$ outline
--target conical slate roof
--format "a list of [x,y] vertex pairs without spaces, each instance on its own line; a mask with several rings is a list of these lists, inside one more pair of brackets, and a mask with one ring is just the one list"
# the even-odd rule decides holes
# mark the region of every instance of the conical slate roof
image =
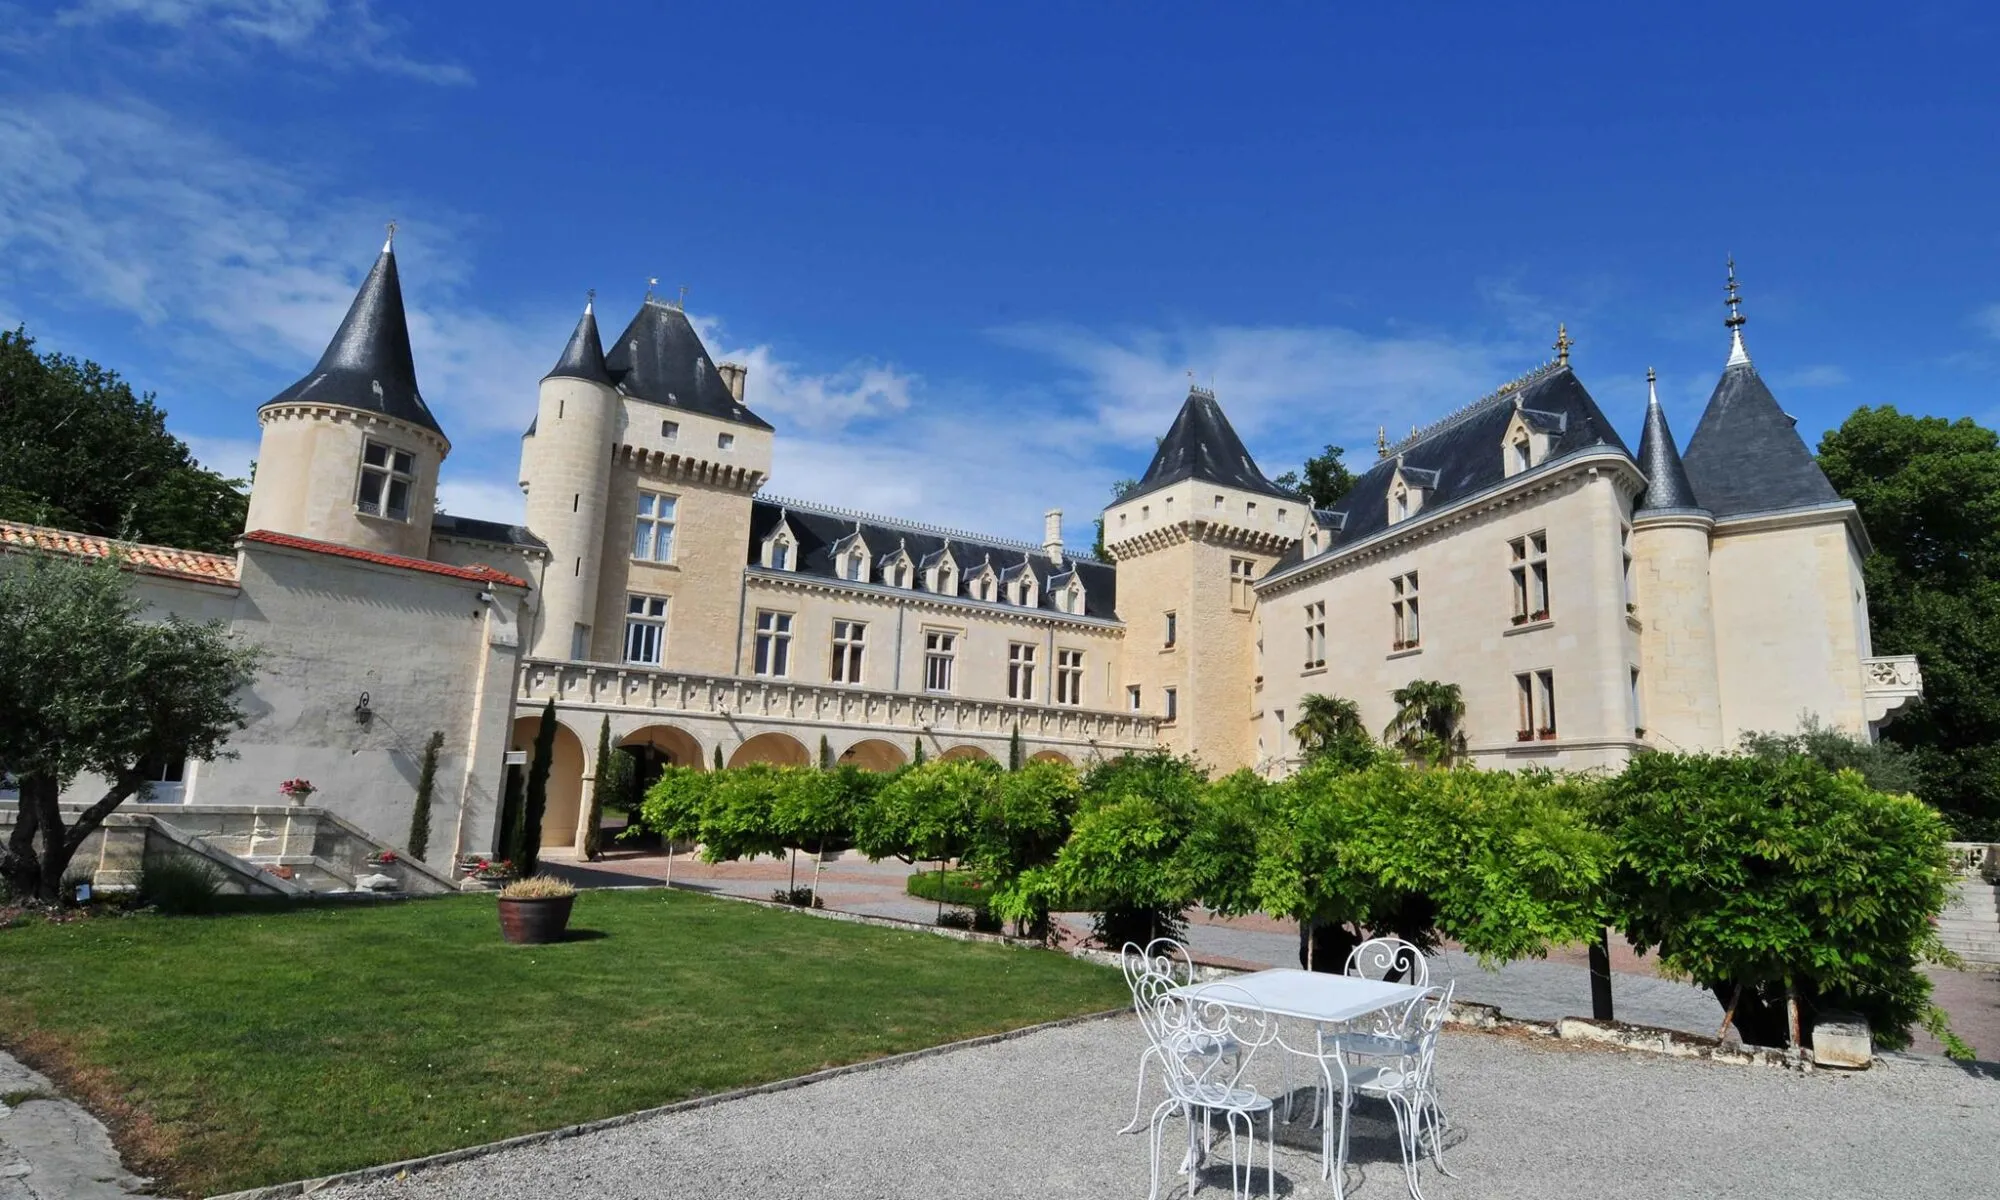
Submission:
[[1196,479],[1242,490],[1289,498],[1293,495],[1274,484],[1261,473],[1210,391],[1193,387],[1138,485],[1125,495],[1126,500],[1187,479]]
[[613,381],[607,369],[594,314],[594,302],[588,303],[558,362],[544,378],[563,377],[583,379],[611,386]]
[[1700,507],[1651,379],[1649,370],[1649,402],[1637,457],[1638,464],[1649,482],[1635,507],[1635,511],[1690,510]]
[[682,310],[649,298],[605,356],[605,365],[620,392],[635,399],[765,429],[773,428],[735,399]]
[[1840,498],[1774,397],[1745,355],[1736,355],[1722,375],[1684,454],[1685,471],[1698,505],[1720,518],[1749,513],[1808,507],[1836,503]]
[[392,244],[385,244],[333,339],[312,371],[261,407],[290,403],[317,403],[375,412],[445,435],[418,391],[403,299]]

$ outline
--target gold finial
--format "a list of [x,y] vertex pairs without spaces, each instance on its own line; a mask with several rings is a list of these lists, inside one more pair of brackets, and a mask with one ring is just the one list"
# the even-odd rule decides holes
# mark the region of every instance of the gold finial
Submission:
[[688,285],[683,284],[679,286],[679,299],[677,307],[683,312],[685,309],[685,301],[689,290]]
[[1559,332],[1558,337],[1553,347],[1557,352],[1557,364],[1567,366],[1574,343],[1567,334],[1566,323],[1559,323]]
[[1741,299],[1735,273],[1733,254],[1727,260],[1726,306],[1730,309],[1730,314],[1725,320],[1725,326],[1735,331],[1746,322],[1740,311]]
[[1388,444],[1386,440],[1386,435],[1385,426],[1378,425],[1377,447],[1378,453],[1378,458],[1386,458],[1388,454]]

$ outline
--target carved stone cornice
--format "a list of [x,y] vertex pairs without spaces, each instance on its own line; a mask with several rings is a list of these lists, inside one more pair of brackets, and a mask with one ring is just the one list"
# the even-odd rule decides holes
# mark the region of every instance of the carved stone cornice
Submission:
[[622,443],[613,447],[613,463],[631,467],[647,478],[665,481],[685,481],[753,495],[768,478],[763,472],[699,457],[644,448]]

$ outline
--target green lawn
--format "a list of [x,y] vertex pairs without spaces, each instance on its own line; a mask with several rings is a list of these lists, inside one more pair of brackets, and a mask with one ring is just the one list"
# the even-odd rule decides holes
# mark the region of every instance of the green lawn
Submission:
[[60,925],[32,921],[0,932],[0,1041],[57,1070],[64,1082],[111,1116],[135,1170],[160,1174],[163,1188],[208,1195],[470,1145],[1125,1003],[1117,973],[1054,954],[848,924],[676,892],[589,892],[579,897],[571,927],[584,936],[555,946],[513,947],[500,941],[492,896],[197,917],[114,916]]

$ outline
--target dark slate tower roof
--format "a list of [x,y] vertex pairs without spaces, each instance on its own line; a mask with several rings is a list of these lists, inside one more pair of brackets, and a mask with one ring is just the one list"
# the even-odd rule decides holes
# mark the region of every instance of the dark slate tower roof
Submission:
[[1657,394],[1653,371],[1648,368],[1649,401],[1637,458],[1638,464],[1649,483],[1635,506],[1635,511],[1692,510],[1700,508]]
[[613,381],[607,369],[594,314],[594,299],[588,303],[559,361],[544,378],[565,377],[582,379],[611,386]]
[[605,365],[618,390],[631,398],[768,430],[771,426],[736,400],[683,311],[649,297],[605,357]]
[[1190,478],[1234,488],[1290,499],[1293,495],[1268,480],[1255,464],[1210,390],[1193,387],[1141,480],[1123,499],[1129,499]]
[[393,246],[386,242],[334,337],[313,371],[261,407],[290,403],[321,403],[379,413],[445,435],[418,391],[404,307]]

